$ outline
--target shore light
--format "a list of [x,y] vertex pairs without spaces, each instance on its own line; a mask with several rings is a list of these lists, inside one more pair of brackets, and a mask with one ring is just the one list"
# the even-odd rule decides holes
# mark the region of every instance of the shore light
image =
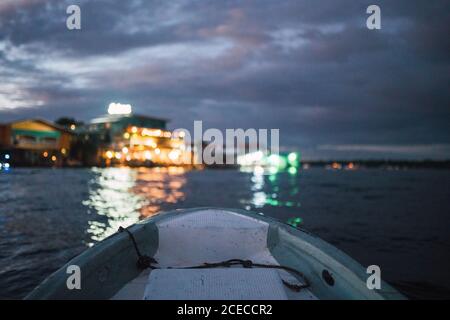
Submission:
[[289,165],[294,167],[298,166],[299,162],[299,158],[297,153],[295,152],[290,152],[287,157]]
[[177,160],[180,155],[180,152],[178,150],[174,150],[170,152],[168,156],[169,156],[169,158],[173,161]]
[[294,152],[292,152],[288,154],[288,160],[291,162],[293,162],[297,160],[297,158],[298,158],[296,153]]
[[267,159],[269,165],[278,169],[283,169],[287,166],[287,162],[285,157],[277,154],[271,154]]
[[297,173],[297,168],[293,166],[291,167],[289,167],[288,171],[290,175],[296,175]]
[[288,159],[288,160],[293,161],[295,161],[297,158],[297,154],[293,152],[291,152],[290,154],[289,152]]

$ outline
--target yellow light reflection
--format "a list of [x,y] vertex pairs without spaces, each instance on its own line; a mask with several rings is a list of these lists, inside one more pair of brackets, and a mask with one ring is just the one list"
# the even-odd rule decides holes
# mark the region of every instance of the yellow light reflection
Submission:
[[[184,199],[183,188],[186,182],[185,169],[181,167],[149,168],[134,169],[126,167],[112,168],[92,168],[95,177],[89,184],[89,198],[82,203],[88,207],[90,212],[97,215],[88,224],[88,233],[93,243],[100,241],[117,231],[119,226],[126,227],[138,222],[141,218],[153,215],[160,211],[162,204],[174,204]],[[98,216],[105,217],[100,219]]]

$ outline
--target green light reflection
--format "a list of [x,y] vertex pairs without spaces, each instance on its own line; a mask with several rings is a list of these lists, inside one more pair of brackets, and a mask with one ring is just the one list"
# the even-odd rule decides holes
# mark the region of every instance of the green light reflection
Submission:
[[287,220],[287,224],[288,224],[294,227],[298,227],[303,223],[303,219],[299,217],[292,217]]

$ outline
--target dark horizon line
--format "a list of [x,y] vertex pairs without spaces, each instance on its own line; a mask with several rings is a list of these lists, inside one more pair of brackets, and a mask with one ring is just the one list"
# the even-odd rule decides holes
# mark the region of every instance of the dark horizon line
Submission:
[[450,159],[350,159],[346,160],[340,159],[341,160],[331,159],[325,160],[324,158],[319,160],[301,160],[301,164],[308,164],[314,166],[325,165],[336,162],[334,163],[345,164],[352,163],[356,165],[360,165],[370,167],[390,166],[409,167],[422,167],[445,168],[450,168]]

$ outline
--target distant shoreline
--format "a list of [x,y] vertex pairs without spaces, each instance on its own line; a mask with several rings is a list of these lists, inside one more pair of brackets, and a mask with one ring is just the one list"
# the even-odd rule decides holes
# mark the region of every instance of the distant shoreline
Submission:
[[312,167],[325,166],[330,164],[334,162],[341,164],[345,164],[352,163],[356,166],[371,168],[429,168],[446,169],[450,169],[450,160],[310,160],[308,161],[302,161],[302,164],[307,164]]
[[[300,166],[306,167],[317,168],[319,167],[324,168],[329,167],[332,163],[337,163],[343,166],[352,163],[355,168],[378,168],[395,170],[408,169],[450,169],[450,160],[309,160],[305,161],[301,161]],[[55,168],[59,169],[70,168],[74,169],[79,168],[105,168],[102,166],[84,166],[80,165],[74,166],[40,166],[20,165],[16,165],[11,168]],[[204,169],[239,169],[237,165],[232,166],[224,165],[215,165],[213,166],[205,166]],[[152,166],[151,168],[163,168],[168,166]],[[138,166],[134,167],[132,166],[129,168],[133,168],[146,167],[144,166]],[[188,167],[192,170],[196,168]]]

